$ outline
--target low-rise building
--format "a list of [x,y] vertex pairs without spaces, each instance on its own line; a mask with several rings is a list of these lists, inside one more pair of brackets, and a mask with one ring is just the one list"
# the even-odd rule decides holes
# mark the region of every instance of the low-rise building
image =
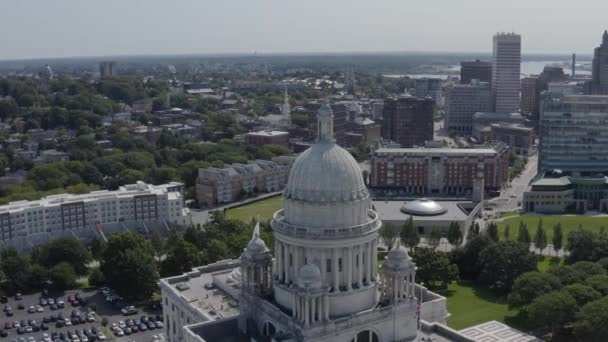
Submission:
[[0,206],[0,241],[18,248],[30,247],[44,241],[66,235],[87,239],[96,236],[104,237],[114,231],[136,226],[148,229],[152,226],[164,227],[168,224],[185,225],[188,212],[184,207],[182,184],[174,182],[162,185],[153,185],[139,182],[135,184],[122,186],[116,191],[101,190],[79,195],[67,194],[51,195],[35,201],[19,201]]
[[255,132],[250,132],[245,135],[245,140],[247,143],[259,146],[272,144],[287,147],[289,146],[289,133],[284,131],[266,130],[263,130]]
[[519,155],[526,156],[530,155],[534,142],[534,129],[520,124],[499,123],[495,124],[491,124],[491,140],[504,142],[508,145]]
[[454,149],[450,148],[381,148],[372,153],[371,164],[370,183],[371,187],[391,193],[407,195],[450,196],[472,195],[477,180],[483,179],[485,191],[490,193],[498,191],[508,182],[509,147],[500,141],[481,148]]
[[260,193],[279,191],[283,189],[286,183],[290,168],[295,158],[293,157],[284,156],[275,158],[271,161],[249,161],[248,164],[232,164],[226,165],[222,168],[218,168],[212,167],[199,170],[196,186],[196,194],[198,202],[202,206],[211,206],[219,204],[230,203],[236,201],[240,198]]
[[484,143],[491,140],[491,125],[496,123],[519,124],[523,125],[526,121],[522,115],[518,113],[507,113],[485,112],[478,112],[473,115],[472,126],[472,136],[476,139],[478,143]]
[[554,214],[573,213],[580,214],[590,211],[608,212],[608,178],[604,176],[586,177],[560,176],[562,177],[548,177],[542,178],[533,182],[528,190],[524,193],[522,207],[522,211],[527,213]]

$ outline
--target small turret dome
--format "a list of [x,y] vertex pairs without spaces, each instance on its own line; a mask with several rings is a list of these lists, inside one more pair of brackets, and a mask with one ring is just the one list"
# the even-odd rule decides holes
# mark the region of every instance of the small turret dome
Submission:
[[316,289],[321,287],[321,273],[318,267],[314,264],[306,264],[300,268],[299,272],[298,281],[298,286],[302,288],[311,288]]
[[244,251],[245,256],[251,259],[261,259],[265,258],[268,254],[269,250],[267,246],[260,236],[259,225],[259,221],[255,226],[252,238],[249,242],[247,246]]
[[412,264],[411,258],[408,253],[406,248],[399,244],[396,248],[392,249],[388,254],[384,263],[382,267],[388,271],[399,272],[403,272],[409,270]]

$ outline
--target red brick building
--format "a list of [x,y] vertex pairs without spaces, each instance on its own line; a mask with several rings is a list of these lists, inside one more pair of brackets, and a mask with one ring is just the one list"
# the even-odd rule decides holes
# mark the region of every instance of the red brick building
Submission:
[[440,195],[459,196],[472,194],[475,177],[483,178],[485,191],[489,193],[500,190],[508,181],[509,148],[506,144],[498,142],[483,148],[465,149],[435,148],[381,148],[373,153],[371,160],[370,186],[374,188],[392,190],[405,194],[426,195]]
[[289,147],[289,132],[279,131],[262,130],[264,131],[253,132],[247,133],[245,137],[245,141],[250,144],[258,145],[259,146],[271,144],[283,146],[287,148]]

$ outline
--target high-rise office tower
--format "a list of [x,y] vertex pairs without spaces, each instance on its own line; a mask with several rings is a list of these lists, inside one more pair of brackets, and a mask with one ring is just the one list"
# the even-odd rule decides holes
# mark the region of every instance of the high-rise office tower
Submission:
[[475,79],[469,84],[454,84],[446,88],[445,114],[446,112],[445,126],[449,131],[459,135],[470,135],[472,130],[472,118],[474,113],[491,111],[491,88],[488,82],[480,82]]
[[431,97],[435,102],[436,104],[441,105],[443,102],[442,86],[443,80],[436,78],[421,78],[415,80],[415,96],[419,98]]
[[470,84],[473,79],[476,79],[482,82],[486,82],[490,83],[492,78],[492,63],[485,61],[476,60],[474,61],[465,61],[461,62],[460,81],[461,84]]
[[567,172],[585,173],[594,174],[608,172],[608,96],[570,95],[546,92],[543,96],[543,104],[540,117],[539,150],[539,157],[538,168],[540,172],[557,169]]
[[389,139],[398,143],[403,147],[424,146],[426,141],[433,140],[434,126],[434,114],[435,102],[430,98],[418,98],[407,94],[395,99],[393,98],[385,100],[383,114],[382,134],[385,139]]
[[515,112],[519,110],[520,102],[520,86],[521,50],[521,36],[513,33],[498,33],[493,38],[493,54],[492,77],[493,110],[497,112]]
[[608,30],[604,32],[602,40],[602,44],[594,50],[594,55],[592,67],[592,73],[591,90],[592,94],[608,95]]

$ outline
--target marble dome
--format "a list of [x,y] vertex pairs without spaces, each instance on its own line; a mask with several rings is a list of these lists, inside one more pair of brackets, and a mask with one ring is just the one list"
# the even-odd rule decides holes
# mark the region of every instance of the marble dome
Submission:
[[406,249],[403,245],[399,245],[390,251],[386,257],[386,260],[382,267],[387,270],[392,271],[403,271],[408,270],[411,264],[411,258],[408,253]]
[[401,211],[406,214],[422,216],[431,216],[440,215],[448,211],[442,206],[438,203],[429,199],[423,198],[413,201],[407,202],[401,207]]
[[314,264],[306,264],[300,268],[298,279],[298,286],[302,288],[319,288],[322,286],[321,277],[321,273],[318,267]]

